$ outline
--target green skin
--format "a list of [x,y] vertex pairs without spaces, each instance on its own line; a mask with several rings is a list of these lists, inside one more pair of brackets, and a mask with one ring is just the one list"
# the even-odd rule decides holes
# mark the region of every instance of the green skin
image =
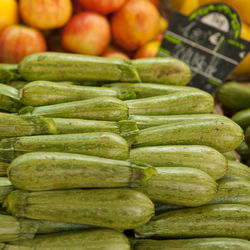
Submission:
[[84,224],[101,227],[124,229],[132,229],[145,224],[150,220],[154,213],[154,206],[150,199],[142,193],[129,189],[122,188],[120,189],[80,189],[52,191],[30,192],[20,190],[11,192],[5,201],[3,206],[7,207],[7,211],[18,217],[24,217],[34,219],[40,219],[61,222]]
[[20,115],[29,116],[42,116],[56,118],[76,118],[94,120],[113,121],[128,120],[128,108],[125,102],[113,97],[97,97],[91,99],[80,101],[70,102],[64,103],[45,106],[37,107],[34,108],[29,106],[22,109],[19,112]]
[[125,235],[121,233],[114,230],[108,229],[92,229],[79,232],[74,232],[54,234],[41,236],[38,236],[31,240],[25,240],[12,242],[7,245],[9,250],[19,249],[13,246],[20,247],[26,246],[34,249],[48,249],[58,250],[62,249],[69,250],[77,250],[81,249],[88,250],[109,250],[113,249],[118,250],[131,250],[130,245],[128,240]]
[[28,82],[24,81],[20,81],[16,80],[18,81],[12,81],[8,83],[8,85],[15,88],[19,90],[23,88],[24,86],[28,84]]
[[155,214],[157,215],[162,213],[165,212],[174,210],[184,208],[183,206],[173,205],[165,203],[154,202],[155,206]]
[[0,160],[0,177],[5,176],[7,176],[7,169],[9,164],[5,162],[1,162]]
[[208,205],[195,208],[188,208],[171,211],[166,212],[155,217],[148,223],[140,227],[135,230],[136,236],[140,238],[151,237],[181,238],[208,237],[231,237],[249,239],[250,237],[250,206],[239,204],[216,204],[214,205]]
[[237,159],[236,160],[236,155],[234,151],[229,151],[231,152],[227,152],[223,153],[224,157],[228,160],[232,160],[236,161]]
[[250,124],[245,131],[245,139],[248,145],[250,146]]
[[5,199],[11,191],[15,190],[14,189],[11,182],[9,181],[7,177],[0,177],[0,203],[3,203]]
[[211,113],[214,105],[213,97],[209,94],[203,91],[189,92],[180,92],[174,93],[167,95],[158,96],[132,100],[125,101],[129,108],[129,115],[170,115],[193,114]]
[[21,107],[22,109],[23,105],[18,95],[19,95],[18,90],[10,86],[3,84],[0,83],[0,110],[11,112],[17,112]]
[[217,97],[222,104],[227,107],[233,109],[238,109],[236,110],[245,109],[249,107],[250,107],[250,85],[240,83],[236,82],[228,82],[228,83],[221,85],[218,89],[217,93]]
[[29,191],[39,191],[61,189],[86,188],[105,188],[139,186],[144,185],[150,177],[158,172],[149,166],[149,168],[138,166],[127,161],[122,161],[90,156],[66,153],[44,152],[36,152],[34,153],[30,153],[17,157],[10,165],[8,169],[8,175],[13,185],[17,188]]
[[212,200],[215,196],[217,191],[217,185],[214,179],[206,173],[200,170],[191,168],[175,167],[174,168],[168,167],[161,167],[156,169],[158,173],[150,178],[148,182],[143,186],[135,189],[142,192],[148,196],[152,201],[190,207],[194,207],[203,205],[207,203]]
[[20,79],[21,77],[18,71],[18,69],[17,64],[1,64],[0,62],[0,82],[3,83],[7,83],[12,80]]
[[192,74],[190,68],[183,62],[175,58],[171,57],[166,57],[164,58],[146,58],[134,60],[132,62],[138,72],[142,82],[157,83],[171,85],[186,85],[192,79]]
[[131,149],[130,154],[130,159],[136,161],[145,163],[151,165],[155,167],[182,167],[195,168],[204,171],[216,180],[222,178],[226,172],[227,168],[227,162],[224,156],[213,148],[205,146],[194,146],[186,145],[188,146],[176,145],[171,146],[161,146],[143,147],[139,148]]
[[250,159],[250,148],[246,142],[244,141],[238,146],[237,151],[241,156],[242,158],[243,159],[247,160]]
[[63,152],[74,153],[97,156],[107,158],[121,160],[126,160],[129,155],[129,146],[126,140],[118,135],[113,133],[103,132],[97,132],[95,133],[69,134],[63,135],[52,135],[34,136],[18,137],[3,139],[0,142],[0,160],[6,162],[11,162],[15,158],[20,155],[30,152],[44,152],[42,151],[51,152]]
[[34,135],[51,134],[56,134],[57,132],[56,125],[52,119],[39,117],[27,117],[19,116],[14,114],[2,113],[0,111],[0,139],[3,138],[18,136]]
[[237,204],[244,204],[250,206],[250,181],[241,179],[223,179],[218,181],[219,186],[218,187],[218,191],[216,194],[215,198],[211,201],[210,200],[209,204],[231,204],[229,203]]
[[167,240],[148,240],[150,239],[137,240],[134,245],[134,250],[162,250],[177,249],[182,250],[186,249],[191,250],[196,250],[200,249],[205,250],[237,250],[249,250],[250,248],[250,242],[247,240],[240,239],[234,238],[197,238],[195,239],[189,239]]
[[246,129],[249,125],[250,127],[250,108],[246,109],[240,111],[233,115],[232,120],[238,124],[244,129]]
[[250,171],[249,167],[244,164],[240,163],[240,162],[228,160],[228,168],[226,173],[224,177],[222,178],[227,179],[244,179],[250,181]]
[[145,129],[140,131],[138,138],[138,142],[133,145],[136,147],[152,146],[165,145],[204,145],[212,147],[222,153],[227,152],[233,150],[238,147],[243,140],[243,132],[241,128],[235,123],[229,119],[222,116],[215,120],[198,120],[182,122],[167,125],[163,125]]
[[43,53],[38,53],[28,56],[18,64],[18,69],[23,78],[29,81],[43,80],[50,81],[86,81],[109,82],[121,81],[130,82],[141,82],[140,78],[134,65],[129,60],[113,59],[100,57],[79,55],[67,53],[60,53],[47,52]]

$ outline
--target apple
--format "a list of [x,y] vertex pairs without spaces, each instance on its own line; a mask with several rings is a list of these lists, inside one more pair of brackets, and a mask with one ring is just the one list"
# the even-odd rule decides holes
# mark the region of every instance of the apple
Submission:
[[129,58],[130,60],[129,56],[124,53],[120,51],[115,51],[111,52],[106,52],[102,54],[102,57],[111,58],[126,59],[128,60]]
[[161,43],[159,42],[161,41],[151,41],[147,43],[140,48],[136,53],[134,57],[135,59],[151,57],[155,57],[156,56],[159,49]]
[[39,31],[35,29],[30,27],[26,27],[22,25],[12,25],[7,28],[1,33],[0,40],[0,61],[4,63],[18,63],[25,57],[33,53],[42,52],[46,51],[46,41],[42,35]]
[[96,56],[102,54],[107,47],[110,42],[111,37],[110,26],[108,20],[103,16],[96,13],[92,12],[85,11],[85,12],[80,13],[73,17],[64,28],[62,36],[62,44],[65,49],[72,52],[83,54],[92,55]]
[[20,0],[19,4],[20,8],[20,13],[23,20],[27,25],[40,29],[49,29],[58,28],[63,26],[67,23],[70,18],[72,14],[72,4],[70,0]]

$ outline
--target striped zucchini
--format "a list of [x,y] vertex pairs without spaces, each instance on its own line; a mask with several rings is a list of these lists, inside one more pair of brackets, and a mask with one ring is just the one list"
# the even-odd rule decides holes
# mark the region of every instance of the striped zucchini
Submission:
[[125,235],[121,233],[114,230],[108,229],[92,229],[79,232],[74,232],[54,234],[41,236],[38,236],[33,239],[29,240],[21,240],[13,242],[7,244],[5,249],[13,250],[22,249],[50,249],[57,250],[61,249],[68,250],[77,250],[81,249],[88,250],[130,250],[130,245],[128,240]]
[[39,191],[59,189],[88,188],[100,188],[123,187],[134,187],[144,185],[150,177],[158,172],[150,167],[144,167],[129,163],[131,162],[108,159],[98,157],[66,153],[44,152],[35,152],[22,155],[16,158],[10,165],[8,169],[9,178],[14,186],[20,189],[31,191]]
[[20,73],[19,75],[17,64],[1,64],[0,62],[0,82],[3,83],[7,83],[12,80],[15,80],[21,78]]
[[0,176],[7,176],[7,169],[9,164],[5,162],[0,161]]
[[0,160],[5,162],[9,162],[18,156],[29,152],[33,152],[37,151],[42,152],[44,151],[49,152],[63,152],[83,154],[97,156],[107,158],[122,160],[126,160],[129,155],[129,146],[126,140],[118,135],[113,133],[103,132],[97,132],[95,133],[69,134],[63,135],[50,135],[18,137],[3,139],[0,142]]
[[56,118],[77,118],[93,120],[114,121],[124,120],[128,119],[128,108],[126,104],[122,101],[116,98],[112,97],[98,97],[90,99],[81,101],[72,102],[36,107],[31,107],[29,106],[24,108],[19,111],[19,114],[26,116],[42,116]]
[[237,160],[235,151],[229,151],[231,152],[227,152],[223,153],[224,157],[228,160],[232,160],[236,161]]
[[210,201],[215,197],[217,190],[217,185],[214,179],[206,173],[200,170],[192,168],[174,167],[175,168],[167,167],[156,168],[158,173],[150,178],[147,183],[143,186],[136,188],[136,190],[140,191],[147,195],[150,199],[154,201],[176,205],[192,207],[204,205]]
[[38,53],[28,56],[19,63],[18,69],[23,78],[29,81],[43,80],[52,81],[97,81],[101,82],[105,81],[112,82],[116,81],[129,82],[139,82],[141,81],[135,66],[129,60],[113,59],[100,57],[88,56],[66,53],[44,52],[46,53]]
[[167,250],[172,249],[187,250],[196,250],[200,249],[205,250],[249,250],[250,248],[250,243],[248,240],[233,238],[195,238],[193,239],[187,239],[165,240],[153,240],[147,239],[137,240],[134,245],[134,250]]
[[129,115],[169,115],[184,114],[209,113],[212,111],[214,103],[213,98],[211,95],[203,91],[187,92],[179,92],[166,95],[151,97],[133,100],[129,100],[125,101],[129,108]]
[[167,125],[163,125],[145,129],[140,131],[138,138],[138,142],[133,145],[136,147],[152,146],[163,145],[204,145],[212,147],[221,152],[227,152],[238,147],[243,140],[243,132],[241,128],[235,123],[231,120],[222,116],[215,120],[200,120],[181,122]]
[[56,125],[57,132],[60,134],[86,133],[93,132],[110,132],[118,134],[125,138],[130,144],[136,142],[138,135],[139,131],[137,125],[138,124],[134,121],[126,120],[122,120],[117,122],[113,121],[101,121],[91,120],[75,119],[53,118],[54,121]]
[[187,208],[166,212],[155,217],[148,223],[140,227],[135,230],[136,236],[140,238],[149,237],[183,238],[216,237],[230,237],[250,239],[250,206],[239,204],[215,204],[213,205],[209,205],[193,208]]
[[1,113],[0,111],[0,138],[4,138],[18,136],[33,135],[52,134],[56,134],[57,132],[56,126],[53,120],[48,118],[36,117],[28,117],[20,116],[13,114]]
[[244,141],[236,148],[238,149],[236,149],[239,154],[241,155],[242,159],[246,159],[244,160],[250,159],[250,148],[246,142]]
[[5,201],[3,206],[7,207],[7,211],[18,217],[24,217],[34,219],[41,219],[62,222],[74,223],[91,225],[101,227],[124,229],[131,229],[143,225],[148,222],[154,213],[154,206],[150,199],[142,193],[129,189],[122,188],[120,189],[80,189],[52,191],[33,192],[29,192],[21,190],[12,191]]
[[0,110],[4,111],[13,112],[17,112],[21,107],[22,109],[23,105],[18,95],[19,95],[18,90],[10,86],[3,84],[0,83]]
[[204,171],[216,180],[222,178],[226,172],[227,168],[227,162],[224,156],[220,153],[214,149],[206,146],[194,146],[186,145],[188,146],[177,145],[172,146],[162,146],[144,147],[132,149],[130,152],[130,159],[132,160],[149,164],[155,167],[182,167],[195,168]]
[[218,181],[218,191],[216,194],[215,198],[211,201],[210,200],[209,204],[231,204],[229,203],[238,204],[244,204],[250,206],[250,181],[241,179],[223,179]]
[[175,58],[171,57],[166,57],[164,58],[145,58],[134,60],[132,62],[138,72],[142,82],[157,83],[172,85],[186,85],[192,79],[192,74],[190,68],[183,62]]
[[143,129],[156,126],[171,124],[178,122],[194,121],[203,120],[213,120],[220,119],[221,115],[211,114],[190,114],[186,115],[172,115],[156,116],[132,115],[131,114],[129,118],[137,123],[139,129]]
[[249,125],[250,127],[250,108],[246,109],[240,111],[233,115],[232,120],[242,127],[244,129],[246,129]]
[[228,160],[228,168],[226,173],[224,177],[222,178],[227,179],[245,179],[249,181],[250,181],[250,168],[244,164],[240,163],[240,162]]
[[64,83],[64,84],[46,81],[35,81],[26,85],[20,92],[20,98],[23,103],[28,106],[42,106],[55,104],[76,101],[84,100],[102,96],[112,97],[116,97],[122,99],[125,95],[125,91],[122,92],[118,90],[102,87],[96,87],[80,86]]
[[4,202],[5,199],[11,191],[15,190],[14,189],[11,182],[9,181],[7,177],[0,177],[0,203]]

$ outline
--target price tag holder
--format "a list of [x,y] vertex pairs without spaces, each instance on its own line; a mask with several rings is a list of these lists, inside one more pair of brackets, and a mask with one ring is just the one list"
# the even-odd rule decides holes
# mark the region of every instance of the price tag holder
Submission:
[[197,9],[188,16],[175,12],[171,15],[168,27],[166,31],[160,48],[157,56],[162,57],[171,56],[179,59],[187,63],[192,70],[193,76],[189,85],[197,87],[211,93],[222,83],[226,80],[227,77],[242,60],[243,60],[250,50],[250,42],[240,38],[241,28],[241,22],[238,13],[230,6],[223,3],[216,3],[203,6]]

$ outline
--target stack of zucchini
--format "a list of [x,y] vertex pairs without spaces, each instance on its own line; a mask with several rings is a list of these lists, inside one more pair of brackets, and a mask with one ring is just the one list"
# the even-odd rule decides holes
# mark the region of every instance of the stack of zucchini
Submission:
[[[29,56],[16,67],[1,66],[5,80],[0,86],[0,192],[0,202],[2,206],[0,213],[0,249],[58,249],[127,250],[132,248],[137,250],[182,249],[250,249],[250,171],[247,166],[236,161],[232,151],[240,145],[243,139],[243,131],[237,124],[228,118],[211,113],[213,106],[213,99],[211,95],[198,89],[184,86],[189,82],[191,75],[189,68],[183,63],[173,58],[143,59],[131,61],[55,53],[41,53]],[[14,77],[22,81],[13,82]]]

